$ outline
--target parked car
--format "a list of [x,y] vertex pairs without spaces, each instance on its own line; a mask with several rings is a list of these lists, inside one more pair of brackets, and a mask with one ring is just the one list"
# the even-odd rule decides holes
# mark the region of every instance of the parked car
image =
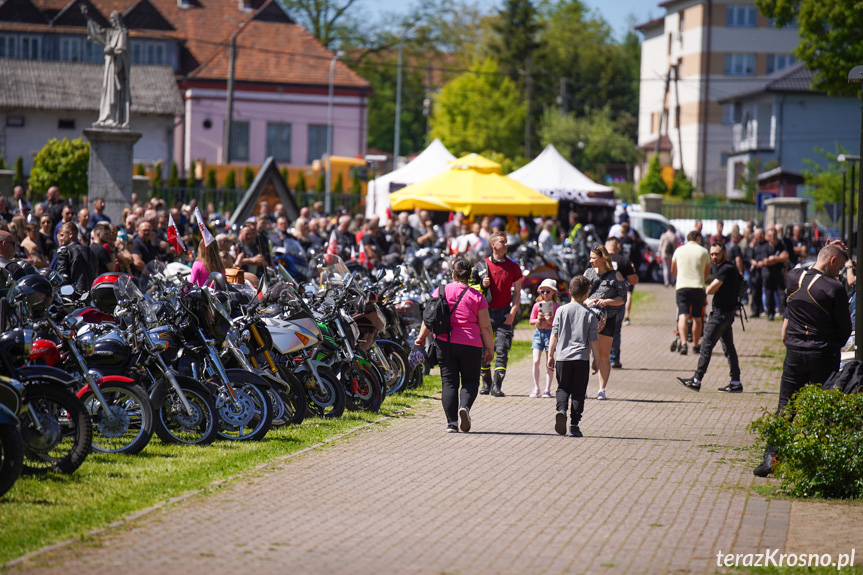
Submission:
[[642,239],[655,253],[659,252],[660,237],[665,232],[670,221],[661,214],[650,212],[637,211],[629,213],[629,219],[631,227],[640,235]]

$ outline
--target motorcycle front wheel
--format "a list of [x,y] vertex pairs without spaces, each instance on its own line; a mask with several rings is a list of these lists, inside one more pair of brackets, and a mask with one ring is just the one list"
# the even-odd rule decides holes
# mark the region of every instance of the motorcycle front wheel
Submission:
[[303,372],[307,398],[307,413],[315,417],[334,418],[340,417],[344,412],[346,399],[345,394],[345,389],[334,373],[324,366],[318,366],[317,371],[323,385],[323,390],[319,389],[313,375],[310,371]]
[[401,346],[394,342],[382,341],[378,343],[380,349],[390,366],[391,370],[390,378],[384,382],[386,395],[391,395],[403,391],[408,387],[411,371],[407,354]]
[[39,422],[38,428],[29,414],[25,414],[21,423],[21,433],[24,446],[25,459],[22,472],[26,474],[34,474],[52,471],[63,473],[71,473],[78,469],[90,452],[92,444],[92,424],[84,405],[77,397],[61,385],[49,382],[35,382],[29,381],[25,383],[27,400]]
[[384,396],[381,379],[376,368],[370,365],[364,365],[360,368],[354,365],[342,372],[342,382],[346,388],[347,403],[348,409],[352,411],[364,410],[374,412],[378,411],[382,403]]
[[267,387],[259,376],[242,370],[234,369],[227,369],[227,375],[238,399],[235,403],[229,398],[219,410],[220,425],[218,435],[224,439],[239,441],[255,441],[263,439],[272,426],[273,414],[272,404],[267,392]]
[[109,407],[113,420],[106,414],[92,390],[89,390],[80,396],[93,422],[93,451],[105,453],[120,453],[132,456],[142,451],[150,441],[154,430],[154,414],[149,398],[144,390],[138,384],[122,382],[105,382],[99,388]]
[[[164,443],[200,445],[210,444],[218,437],[219,419],[214,397],[204,385],[192,379],[181,376],[176,376],[181,388],[191,407],[191,413],[187,412],[178,394],[167,381],[157,384],[156,389],[165,388],[162,393],[155,392],[151,397],[155,408],[154,429],[156,434]],[[163,397],[158,397],[157,393]]]
[[0,498],[13,486],[22,471],[24,455],[24,449],[21,435],[16,425],[7,424],[0,425]]
[[286,384],[286,387],[274,385],[270,391],[277,393],[285,408],[283,417],[279,419],[274,418],[273,424],[277,426],[286,425],[298,425],[302,423],[306,416],[307,412],[307,402],[305,390],[297,377],[292,374],[287,368],[281,365],[277,364],[280,380]]

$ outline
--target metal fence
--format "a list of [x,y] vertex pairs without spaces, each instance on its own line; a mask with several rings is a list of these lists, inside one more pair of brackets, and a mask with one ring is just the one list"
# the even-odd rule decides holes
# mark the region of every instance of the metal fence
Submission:
[[759,220],[762,216],[755,205],[731,203],[703,203],[699,202],[673,203],[663,202],[662,209],[662,215],[669,219],[735,220]]

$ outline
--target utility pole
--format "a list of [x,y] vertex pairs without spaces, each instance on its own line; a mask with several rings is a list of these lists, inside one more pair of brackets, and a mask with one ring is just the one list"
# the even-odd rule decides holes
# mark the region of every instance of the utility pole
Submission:
[[231,143],[233,112],[234,82],[235,70],[236,48],[236,33],[234,33],[231,38],[229,49],[229,59],[227,87],[227,106],[226,121],[224,130],[223,155],[225,164],[231,163]]
[[525,71],[526,79],[525,85],[526,89],[526,108],[525,131],[525,158],[530,160],[531,156],[531,85],[531,59],[529,55],[526,60],[526,67]]
[[674,78],[675,98],[676,104],[675,108],[676,122],[678,137],[679,163],[681,172],[685,173],[683,159],[682,131],[681,128],[681,110],[678,87],[679,73],[679,68],[680,64],[679,63],[673,66],[675,80]]
[[666,130],[667,131],[668,119],[667,121],[668,111],[667,100],[670,87],[671,71],[671,69],[666,77],[663,100],[663,108],[661,112],[660,119],[655,147],[655,154],[658,158],[661,150],[660,145],[661,141],[663,117],[665,118]]

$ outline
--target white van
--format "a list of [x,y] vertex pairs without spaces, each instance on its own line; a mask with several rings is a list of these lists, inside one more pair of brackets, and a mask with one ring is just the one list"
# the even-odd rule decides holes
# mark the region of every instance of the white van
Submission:
[[645,242],[655,253],[659,253],[660,238],[666,231],[671,222],[661,214],[651,212],[637,211],[630,211],[629,216],[630,226],[638,233]]

